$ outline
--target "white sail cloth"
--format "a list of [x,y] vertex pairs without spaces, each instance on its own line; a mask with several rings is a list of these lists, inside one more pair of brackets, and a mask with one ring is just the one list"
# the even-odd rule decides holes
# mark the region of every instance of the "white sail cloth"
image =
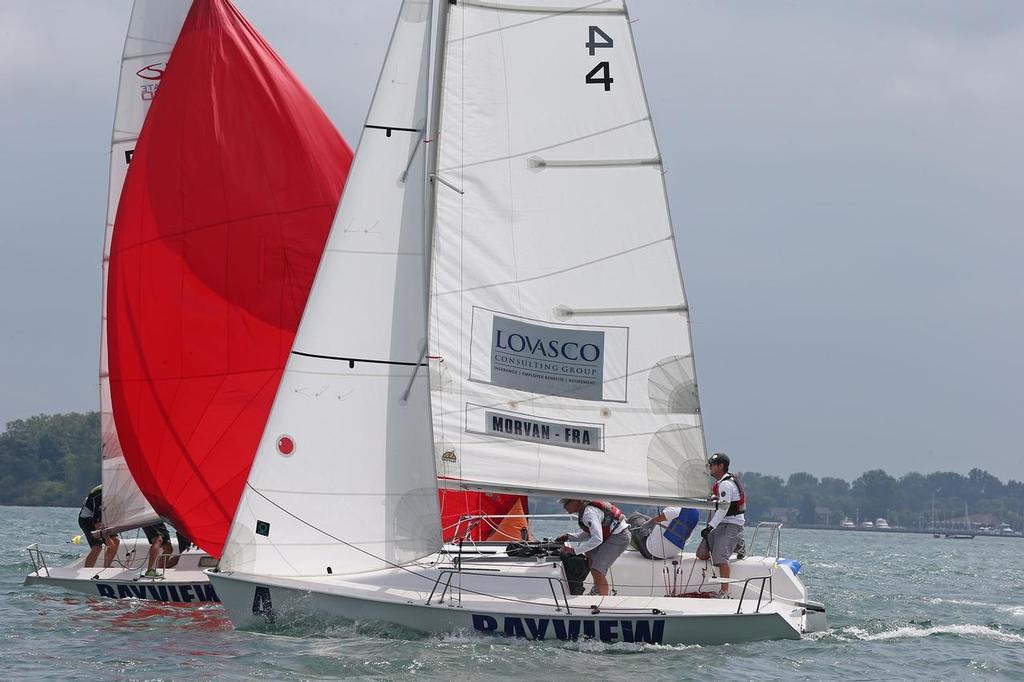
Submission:
[[289,576],[354,573],[409,562],[439,550],[441,534],[434,468],[430,453],[429,384],[425,363],[426,240],[424,212],[427,71],[429,60],[430,2],[406,0],[402,7],[334,224],[261,442],[220,563],[223,570]]
[[136,0],[133,7],[122,57],[111,145],[106,227],[103,250],[100,366],[100,405],[103,496],[103,518],[105,526],[111,530],[134,528],[157,522],[159,518],[139,489],[124,459],[114,421],[109,380],[107,345],[107,288],[111,238],[121,192],[135,144],[190,5],[191,0]]
[[707,497],[708,481],[686,306],[657,145],[623,0],[520,0],[513,2],[460,1],[450,9],[445,53],[431,293],[430,335],[436,463],[441,480],[454,487],[523,493],[560,494],[654,503]]

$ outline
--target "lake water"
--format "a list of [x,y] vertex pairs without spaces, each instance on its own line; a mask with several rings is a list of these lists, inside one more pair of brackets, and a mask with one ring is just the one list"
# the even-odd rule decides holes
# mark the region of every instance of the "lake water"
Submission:
[[[800,559],[811,598],[825,602],[829,612],[830,631],[803,640],[706,647],[672,647],[585,642],[540,644],[471,635],[410,638],[398,629],[371,623],[336,626],[325,632],[295,636],[235,631],[219,607],[195,608],[161,606],[140,602],[83,598],[51,588],[21,586],[32,566],[23,548],[36,541],[62,554],[65,562],[85,550],[65,542],[78,532],[76,509],[4,507],[5,526],[0,531],[0,679],[80,679],[169,680],[262,678],[291,680],[347,678],[384,679],[576,679],[584,675],[596,680],[765,679],[1024,679],[1024,540],[1011,538],[937,539],[924,535],[783,529],[783,555]],[[63,563],[59,554],[50,563]]]

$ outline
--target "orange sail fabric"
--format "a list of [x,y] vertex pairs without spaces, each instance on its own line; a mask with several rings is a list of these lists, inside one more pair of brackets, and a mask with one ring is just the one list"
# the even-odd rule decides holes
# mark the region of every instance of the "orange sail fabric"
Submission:
[[116,426],[128,466],[151,505],[204,549],[219,557],[265,423],[310,289],[352,159],[351,150],[299,80],[228,0],[196,0],[187,16],[134,151],[117,212],[112,240],[107,303],[111,392]]
[[[443,536],[445,542],[461,539],[470,539],[476,541],[489,541],[510,542],[524,539],[523,532],[528,533],[528,523],[526,518],[520,518],[528,514],[528,498],[524,496],[465,491],[452,491],[439,489]],[[467,516],[482,516],[488,518],[460,520]],[[498,518],[502,516],[510,516],[514,518]]]

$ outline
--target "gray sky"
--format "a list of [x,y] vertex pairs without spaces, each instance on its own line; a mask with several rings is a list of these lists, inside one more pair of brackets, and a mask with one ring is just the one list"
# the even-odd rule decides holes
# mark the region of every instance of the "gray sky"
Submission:
[[[1024,2],[859,1],[686,3],[680,0],[632,0],[631,15],[663,155],[693,321],[697,363],[709,448],[730,452],[737,468],[784,475],[800,470],[852,478],[873,467],[890,471],[985,468],[1002,478],[1024,479],[1017,412],[1023,406],[1024,256]],[[100,269],[110,133],[118,64],[131,4],[128,0],[97,2],[3,0],[0,11],[0,422],[44,412],[97,410]],[[248,0],[237,4],[306,84],[354,148],[397,7],[395,0]]]

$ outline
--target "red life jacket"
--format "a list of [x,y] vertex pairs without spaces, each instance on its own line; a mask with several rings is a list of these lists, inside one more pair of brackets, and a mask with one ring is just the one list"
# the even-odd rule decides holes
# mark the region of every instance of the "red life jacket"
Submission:
[[587,506],[592,506],[603,512],[603,517],[601,522],[602,534],[602,539],[607,540],[612,533],[612,530],[617,524],[625,519],[625,515],[614,505],[600,500],[590,500],[585,503],[584,507],[578,514],[578,524],[581,529],[589,532],[591,528],[582,521],[582,517]]
[[735,484],[739,491],[739,500],[731,502],[725,516],[735,516],[745,513],[745,505],[746,499],[745,494],[745,490],[739,479],[735,475],[727,472],[721,479],[714,484],[712,492],[714,498],[717,500],[719,496],[719,482],[726,480],[730,480]]

